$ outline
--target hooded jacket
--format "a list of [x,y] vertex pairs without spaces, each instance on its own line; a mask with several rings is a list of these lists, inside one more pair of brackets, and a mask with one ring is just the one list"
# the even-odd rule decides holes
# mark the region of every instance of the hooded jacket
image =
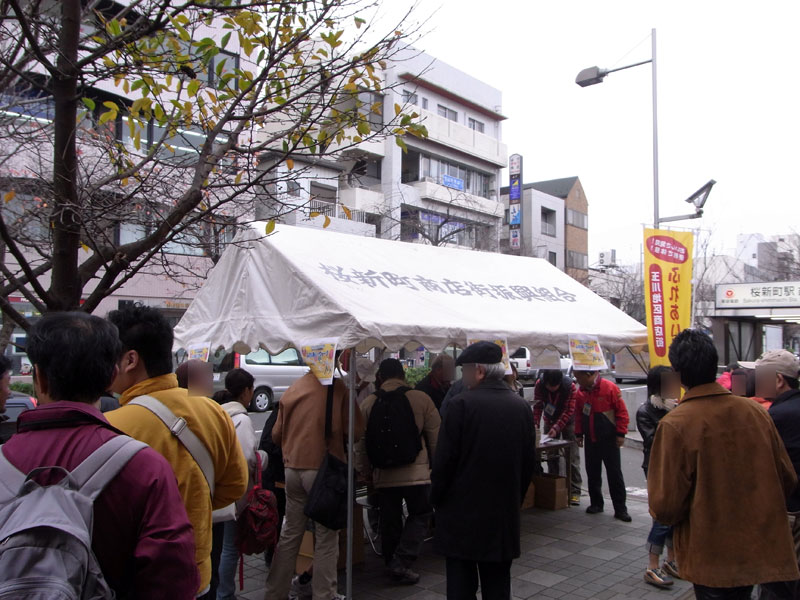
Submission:
[[221,405],[231,418],[244,456],[248,466],[249,480],[247,491],[239,500],[223,508],[213,511],[213,523],[235,520],[246,504],[247,493],[255,484],[255,478],[258,462],[256,456],[260,456],[262,470],[267,466],[268,456],[263,450],[258,450],[259,440],[256,436],[252,421],[246,408],[239,401],[232,401]]
[[[142,381],[125,391],[120,398],[121,408],[105,414],[111,424],[132,437],[146,443],[168,460],[177,478],[179,490],[194,530],[196,545],[196,558],[201,580],[198,592],[209,587],[211,575],[212,510],[222,508],[239,499],[247,491],[248,469],[230,417],[219,405],[208,398],[188,395],[188,390],[179,387],[175,374],[166,374]],[[150,395],[162,402],[177,416],[185,419],[189,428],[205,444],[214,462],[215,490],[213,500],[203,473],[189,452],[156,415],[144,407],[128,403],[139,395]]]

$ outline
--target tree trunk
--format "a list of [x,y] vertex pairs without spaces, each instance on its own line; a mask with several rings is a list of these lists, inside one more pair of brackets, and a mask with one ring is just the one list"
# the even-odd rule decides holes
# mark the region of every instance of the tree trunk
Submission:
[[78,102],[78,73],[76,67],[80,30],[81,0],[62,0],[62,25],[59,38],[59,53],[56,63],[56,73],[53,77],[53,97],[55,106],[54,123],[53,189],[54,195],[54,205],[51,220],[53,247],[53,263],[50,293],[51,303],[48,308],[52,310],[76,310],[80,304],[81,286],[78,270],[80,242],[79,201],[77,186],[78,165],[76,147],[76,129]]

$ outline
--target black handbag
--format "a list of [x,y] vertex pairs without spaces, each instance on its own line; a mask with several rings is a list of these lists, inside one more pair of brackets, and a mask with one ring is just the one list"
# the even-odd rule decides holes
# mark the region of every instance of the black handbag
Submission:
[[[336,530],[344,529],[347,525],[347,499],[348,465],[327,451],[326,451],[304,508],[304,513],[307,517],[329,529]],[[329,443],[332,433],[331,421],[332,417],[334,384],[328,386],[326,409],[325,434],[326,443]]]

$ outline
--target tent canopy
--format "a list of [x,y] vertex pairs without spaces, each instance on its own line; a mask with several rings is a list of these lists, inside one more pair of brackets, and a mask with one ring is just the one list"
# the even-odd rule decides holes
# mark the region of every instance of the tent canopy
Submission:
[[437,352],[451,345],[465,346],[468,338],[483,333],[507,339],[510,350],[526,345],[535,354],[550,348],[567,354],[570,334],[594,335],[605,349],[616,352],[628,345],[637,351],[647,344],[646,328],[545,260],[384,240],[300,227],[277,226],[273,235],[265,236],[266,223],[255,223],[237,235],[175,329],[175,349],[210,342],[212,350],[222,348],[243,353],[261,347],[275,354],[290,345],[297,346],[322,338],[338,338],[340,347],[400,349],[422,346]]

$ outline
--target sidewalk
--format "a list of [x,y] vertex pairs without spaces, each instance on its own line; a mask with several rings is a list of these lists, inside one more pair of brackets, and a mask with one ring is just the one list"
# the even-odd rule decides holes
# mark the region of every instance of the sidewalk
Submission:
[[[613,519],[612,511],[590,516],[584,512],[589,500],[584,495],[581,506],[558,511],[530,510],[522,512],[522,556],[512,564],[512,591],[514,599],[541,598],[590,598],[600,600],[640,599],[647,600],[692,599],[694,595],[688,582],[676,581],[673,590],[660,590],[644,583],[643,576],[647,561],[645,541],[651,525],[646,502],[629,497],[629,510],[634,522],[627,524]],[[427,542],[415,567],[422,579],[416,586],[394,586],[383,576],[383,563],[367,545],[365,564],[356,566],[353,572],[354,600],[445,600],[445,560],[432,552],[432,544]],[[266,571],[262,557],[245,557],[245,587],[238,597],[248,600],[262,600]],[[344,571],[340,575],[340,592],[344,591]],[[607,498],[606,505],[609,509],[612,503]]]

